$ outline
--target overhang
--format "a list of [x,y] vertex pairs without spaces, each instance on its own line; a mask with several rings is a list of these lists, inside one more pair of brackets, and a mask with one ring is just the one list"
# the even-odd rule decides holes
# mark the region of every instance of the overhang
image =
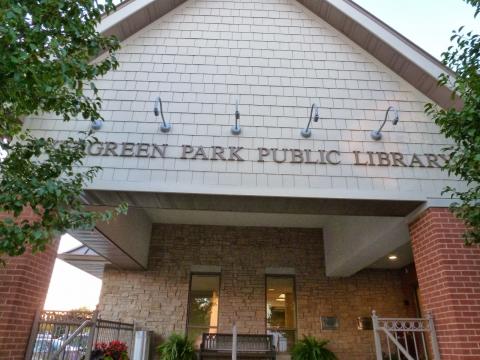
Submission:
[[[152,224],[149,217],[141,208],[129,207],[127,214],[122,214],[117,216],[109,222],[97,222],[95,229],[80,229],[70,230],[69,234],[82,243],[90,248],[96,253],[113,265],[121,269],[138,270],[146,269],[148,265],[148,254],[149,250]],[[89,209],[100,211],[110,210],[111,208],[103,206],[96,206]]]
[[[323,241],[325,252],[326,275],[332,277],[348,277],[365,268],[394,269],[407,265],[413,261],[411,252],[407,218],[399,216],[369,216],[331,215],[291,213],[263,213],[247,211],[224,211],[150,208],[141,210],[146,213],[153,223],[245,227],[309,228],[322,229],[324,234]],[[132,256],[123,243],[123,249],[116,245],[122,239],[95,236],[96,230],[90,233],[82,232],[72,232],[72,235],[89,247],[105,255],[92,257],[87,254],[64,255],[58,256],[73,265],[92,274],[103,269],[104,264],[111,264],[117,268],[127,270],[140,270],[145,269],[131,262]],[[398,261],[393,262],[385,259],[392,253],[400,255]],[[137,244],[144,249],[149,250],[148,244]],[[130,245],[136,243],[136,239],[132,237]],[[103,263],[98,261],[103,258]]]
[[105,35],[114,35],[121,41],[134,34],[149,24],[158,19],[185,1],[186,0],[130,0],[122,3],[118,6],[116,11],[103,19],[99,25],[97,30]]
[[[409,237],[407,216],[423,205],[423,201],[336,199],[212,195],[200,194],[129,192],[88,190],[84,196],[84,200],[91,208],[100,210],[126,202],[129,206],[128,214],[121,216],[108,224],[101,223],[92,231],[71,231],[73,236],[92,249],[117,268],[131,270],[148,269],[148,255],[150,244],[150,234],[152,223],[263,227],[313,228],[321,228],[324,232],[324,243],[326,262],[326,272],[328,276],[342,277],[349,276],[367,267],[384,268],[396,268],[411,262],[411,252],[408,252]],[[390,252],[399,248],[405,249],[402,262],[392,263],[382,261]],[[84,259],[70,259],[78,262],[81,268],[89,265]]]
[[133,208],[140,208],[147,211],[151,209],[160,209],[181,210],[237,212],[305,214],[355,216],[392,216],[403,217],[408,215],[425,202],[419,199],[410,199],[406,200],[396,199],[386,200],[374,199],[328,198],[277,196],[216,195],[212,194],[186,193],[160,193],[149,192],[89,190],[85,192],[83,200],[88,204],[94,206],[115,206],[121,203],[126,203]]
[[85,245],[82,245],[78,247],[66,252],[58,254],[57,257],[71,265],[76,267],[102,280],[105,265],[110,264],[110,262],[101,256]]

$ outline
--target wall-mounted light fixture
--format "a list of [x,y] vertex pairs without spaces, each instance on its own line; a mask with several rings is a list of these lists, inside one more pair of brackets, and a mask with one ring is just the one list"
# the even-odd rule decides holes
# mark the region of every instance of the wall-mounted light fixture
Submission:
[[161,131],[165,133],[170,131],[171,127],[171,124],[167,123],[164,118],[162,104],[161,98],[159,97],[157,97],[155,101],[154,109],[154,113],[157,118],[160,114],[162,118],[162,123],[161,128],[160,126]]
[[[318,122],[319,118],[319,109],[318,107],[314,102],[311,107],[310,117],[306,128],[301,130],[301,135],[305,138],[309,138],[311,135],[311,131],[310,127],[312,119],[312,116],[314,122]],[[315,108],[315,113],[314,118],[313,116],[313,112]]]
[[386,111],[384,120],[382,124],[378,130],[372,130],[370,134],[372,139],[377,141],[381,139],[382,137],[381,131],[385,124],[388,118],[388,116],[391,110],[394,114],[394,118],[392,120],[393,125],[397,124],[399,120],[399,113],[398,109],[390,105]]
[[231,129],[231,133],[235,135],[239,135],[241,133],[241,129],[239,123],[240,115],[238,107],[238,98],[236,102],[235,119],[235,124]]
[[92,121],[91,125],[91,129],[95,131],[100,130],[103,124],[103,120],[99,119],[94,119],[96,120]]

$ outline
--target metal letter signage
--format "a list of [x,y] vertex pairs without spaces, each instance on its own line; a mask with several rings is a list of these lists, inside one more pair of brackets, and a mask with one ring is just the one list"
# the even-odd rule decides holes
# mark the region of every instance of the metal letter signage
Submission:
[[321,149],[269,148],[262,147],[258,148],[254,159],[248,159],[248,152],[242,147],[203,146],[183,145],[169,148],[168,144],[157,145],[159,144],[125,142],[121,143],[111,142],[96,142],[88,145],[87,154],[91,156],[113,156],[147,158],[175,158],[188,160],[235,161],[253,160],[259,162],[274,162],[280,165],[284,163],[298,164],[329,165],[348,164],[360,166],[403,167],[430,168],[441,168],[448,159],[447,155],[430,153],[420,154],[415,153],[407,155],[397,152],[374,152],[370,151],[364,152],[359,151],[345,152]]

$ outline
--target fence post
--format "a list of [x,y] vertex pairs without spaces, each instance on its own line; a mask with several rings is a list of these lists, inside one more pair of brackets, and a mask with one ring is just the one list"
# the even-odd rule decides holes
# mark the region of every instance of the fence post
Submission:
[[25,355],[25,360],[29,360],[31,359],[33,354],[34,346],[35,345],[38,331],[40,318],[41,314],[41,309],[37,309],[35,313],[34,321],[32,326],[28,344],[27,347]]
[[135,341],[137,326],[135,320],[133,323],[133,331],[130,342],[129,347],[129,353],[130,357],[134,357],[133,356],[135,349]]
[[379,333],[379,328],[378,317],[375,310],[373,310],[372,313],[372,320],[374,336],[375,345],[376,357],[377,360],[382,360],[382,354],[381,341]]
[[232,335],[232,360],[237,360],[237,328],[235,320],[233,324]]
[[430,334],[433,356],[435,360],[441,360],[440,355],[439,348],[437,340],[435,327],[434,324],[433,317],[430,312],[428,312],[426,317],[428,321],[429,325]]
[[97,309],[93,312],[92,319],[92,324],[90,330],[87,346],[85,354],[85,360],[90,360],[93,346],[93,344],[95,333],[97,323],[98,315],[98,309]]

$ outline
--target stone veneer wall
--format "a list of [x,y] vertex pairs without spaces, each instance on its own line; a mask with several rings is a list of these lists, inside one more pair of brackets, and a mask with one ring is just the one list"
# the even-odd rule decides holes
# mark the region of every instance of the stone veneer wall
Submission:
[[[221,266],[221,284],[219,308],[219,332],[230,332],[236,311],[239,333],[265,333],[265,271],[267,267],[294,267],[296,274],[297,318],[298,335],[309,334],[324,338],[331,339],[331,348],[343,359],[374,359],[373,335],[371,331],[360,331],[356,329],[356,317],[369,316],[372,309],[385,316],[402,316],[415,314],[413,305],[405,306],[401,284],[400,271],[365,270],[352,277],[339,279],[325,277],[322,235],[322,230],[273,228],[173,225],[157,225],[153,227],[148,271],[122,271],[106,268],[100,302],[100,312],[104,318],[135,322],[141,327],[155,331],[155,342],[172,332],[184,332],[186,327],[189,278],[192,265],[212,265]],[[340,326],[338,331],[321,331],[320,316],[338,315]]]

